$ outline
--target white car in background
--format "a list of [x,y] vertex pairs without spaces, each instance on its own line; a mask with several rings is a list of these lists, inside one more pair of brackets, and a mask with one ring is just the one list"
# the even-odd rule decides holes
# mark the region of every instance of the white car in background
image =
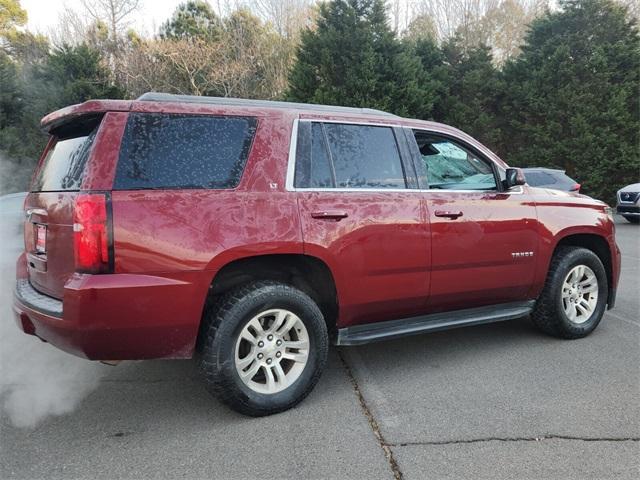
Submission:
[[621,189],[617,193],[617,205],[616,209],[617,213],[621,215],[628,221],[635,224],[640,223],[640,183],[636,183],[627,186]]

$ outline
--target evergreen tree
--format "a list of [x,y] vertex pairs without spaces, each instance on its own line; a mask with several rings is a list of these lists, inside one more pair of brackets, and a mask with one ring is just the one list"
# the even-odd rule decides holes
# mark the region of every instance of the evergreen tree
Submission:
[[419,61],[412,52],[397,39],[388,25],[384,0],[337,0],[320,4],[316,30],[303,31],[296,62],[289,77],[290,86],[287,98],[296,101],[327,104],[379,108],[398,114],[423,117],[429,114],[432,106],[433,94],[424,76]]
[[160,29],[160,37],[164,39],[181,39],[198,38],[215,41],[220,37],[221,24],[220,20],[211,7],[208,2],[201,0],[190,0],[178,6],[170,19],[163,24]]
[[0,149],[9,156],[18,160],[35,162],[46,143],[46,138],[39,129],[40,119],[49,112],[70,105],[97,98],[121,98],[125,95],[122,90],[108,81],[108,74],[102,63],[100,53],[85,44],[75,46],[65,46],[52,52],[34,64],[17,64],[4,54],[0,54],[0,76],[3,84],[10,88],[0,96],[2,111],[0,118]]
[[520,57],[506,65],[504,73],[505,97],[501,103],[500,117],[503,121],[504,135],[499,148],[508,163],[520,166],[553,166],[563,168],[583,186],[584,192],[610,202],[614,202],[614,192],[623,185],[638,181],[640,174],[640,105],[639,101],[640,49],[637,27],[626,16],[624,8],[608,0],[567,0],[560,3],[560,11],[548,14],[533,23]]
[[502,82],[498,71],[494,66],[490,47],[484,46],[462,48],[455,38],[447,42],[442,48],[443,66],[442,82],[445,86],[444,92],[439,96],[435,111],[437,115],[436,120],[455,126],[477,138],[488,146],[493,147],[499,143],[500,133],[497,121],[496,108],[502,89]]

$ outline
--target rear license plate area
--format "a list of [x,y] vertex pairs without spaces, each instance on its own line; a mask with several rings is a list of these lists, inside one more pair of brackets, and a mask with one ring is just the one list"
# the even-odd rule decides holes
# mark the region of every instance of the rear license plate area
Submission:
[[36,235],[35,236],[35,249],[37,253],[46,253],[47,226],[40,224],[35,224]]

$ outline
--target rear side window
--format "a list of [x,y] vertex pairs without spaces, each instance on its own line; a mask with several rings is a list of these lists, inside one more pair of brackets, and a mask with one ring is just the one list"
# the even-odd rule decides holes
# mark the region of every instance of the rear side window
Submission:
[[223,189],[236,187],[240,181],[257,126],[257,119],[248,117],[226,117],[160,114],[132,113],[125,130],[114,185],[114,190],[190,188]]
[[60,128],[58,132],[53,132],[54,142],[52,146],[48,151],[34,179],[31,190],[35,192],[60,191],[76,191],[80,189],[84,175],[86,165],[96,134],[100,120],[99,118],[93,118],[80,120]]
[[392,128],[366,125],[327,123],[313,123],[309,132],[309,123],[300,123],[297,149],[295,187],[303,188],[406,188],[405,177],[399,152]]
[[406,188],[401,160],[392,129],[388,127],[383,127],[345,124],[329,124],[325,126],[336,178],[336,186],[340,188]]

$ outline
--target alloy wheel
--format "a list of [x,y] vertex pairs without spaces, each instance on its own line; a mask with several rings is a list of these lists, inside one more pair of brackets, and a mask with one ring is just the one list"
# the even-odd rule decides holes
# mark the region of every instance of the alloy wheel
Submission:
[[576,265],[566,276],[562,286],[562,301],[565,314],[570,321],[576,324],[580,324],[584,323],[590,319],[596,307],[598,298],[598,281],[596,276],[592,269],[585,265]]
[[309,352],[309,337],[306,327],[299,317],[292,312],[284,309],[271,309],[260,313],[252,318],[243,328],[236,343],[235,354],[235,364],[236,370],[242,382],[255,392],[266,394],[273,394],[282,391],[295,382],[302,373],[307,363]]

